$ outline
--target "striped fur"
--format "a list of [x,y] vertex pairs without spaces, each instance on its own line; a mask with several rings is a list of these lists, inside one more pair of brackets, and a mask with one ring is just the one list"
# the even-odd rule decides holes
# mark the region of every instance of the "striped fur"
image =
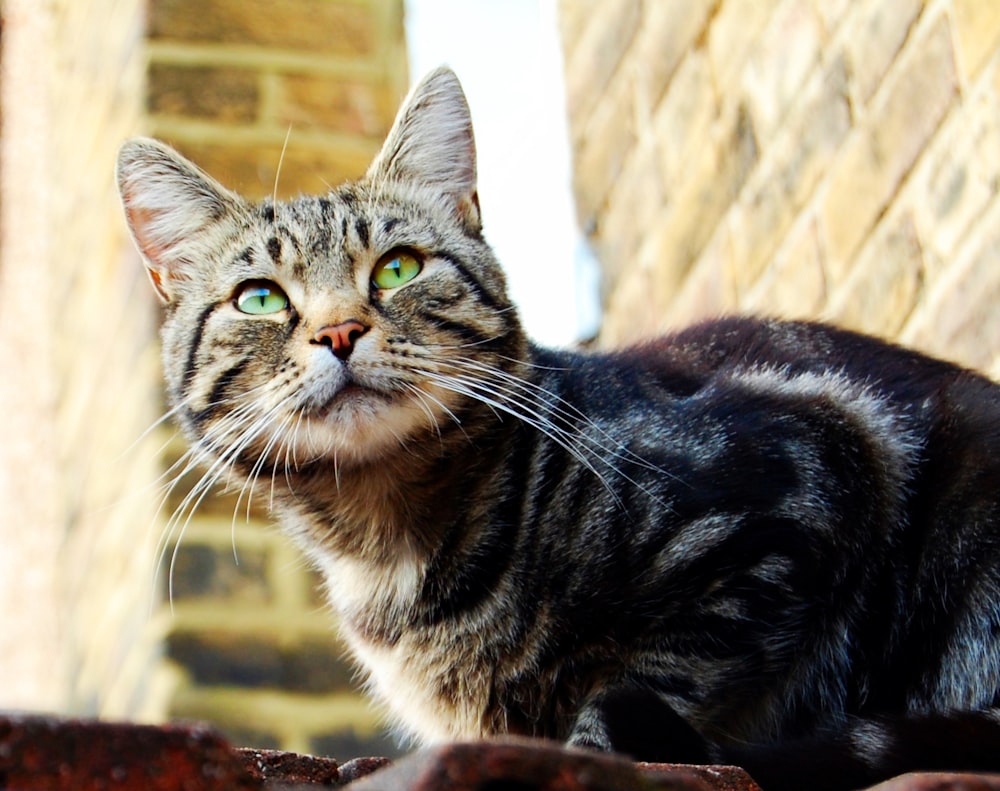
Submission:
[[[414,90],[368,175],[320,197],[251,205],[154,140],[131,140],[120,152],[119,180],[130,227],[166,309],[163,344],[170,401],[193,447],[180,472],[199,464],[205,475],[174,518],[180,526],[215,481],[238,482],[243,497],[266,501],[320,570],[353,654],[400,729],[422,742],[521,733],[658,760],[739,762],[771,788],[847,788],[915,768],[1000,768],[1000,736],[996,714],[1000,652],[1000,388],[972,373],[869,338],[815,324],[739,319],[713,321],[649,344],[600,355],[544,350],[525,339],[498,265],[482,236],[469,112],[454,74],[439,69]],[[373,283],[374,268],[394,249],[421,262],[419,274],[396,288]],[[288,305],[262,316],[242,313],[238,299],[247,282],[279,287]],[[334,348],[330,326],[358,328],[347,347]]]

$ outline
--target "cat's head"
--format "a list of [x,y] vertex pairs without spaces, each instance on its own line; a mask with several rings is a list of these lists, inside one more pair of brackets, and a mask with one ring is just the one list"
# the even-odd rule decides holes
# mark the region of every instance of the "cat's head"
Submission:
[[363,178],[324,195],[280,203],[251,203],[232,193],[164,144],[143,138],[126,142],[119,155],[118,180],[129,226],[166,313],[163,334],[165,370],[170,398],[187,433],[218,457],[246,465],[263,457],[303,460],[334,456],[343,463],[376,459],[411,440],[433,435],[444,422],[459,420],[474,379],[523,355],[526,342],[507,294],[503,274],[481,232],[471,118],[458,80],[450,70],[438,69],[423,80],[407,98],[382,149]]

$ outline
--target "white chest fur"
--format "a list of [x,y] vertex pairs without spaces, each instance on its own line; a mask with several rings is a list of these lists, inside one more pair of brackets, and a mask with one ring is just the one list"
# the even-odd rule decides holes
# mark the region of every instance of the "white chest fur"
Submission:
[[[389,566],[374,568],[348,558],[327,559],[323,567],[330,602],[341,618],[342,632],[353,656],[367,675],[366,687],[388,711],[394,723],[409,737],[421,743],[486,737],[483,721],[489,686],[487,675],[476,660],[477,642],[455,634],[447,636],[434,629],[407,627],[408,617],[424,579],[423,565],[412,557],[399,557]],[[401,625],[400,635],[390,642],[369,638],[357,625],[365,623],[376,610],[380,619]]]

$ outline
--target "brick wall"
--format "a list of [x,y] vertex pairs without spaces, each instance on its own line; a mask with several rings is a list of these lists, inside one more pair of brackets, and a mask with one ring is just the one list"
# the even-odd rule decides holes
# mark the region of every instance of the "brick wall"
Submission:
[[138,690],[148,676],[156,647],[148,628],[155,508],[148,485],[156,476],[156,446],[140,437],[158,414],[152,299],[129,251],[114,182],[114,158],[119,141],[138,129],[142,102],[142,0],[64,0],[46,3],[7,0],[3,3],[2,138],[0,145],[0,405],[5,435],[0,449],[0,679],[0,706],[130,716],[142,709]]
[[[331,184],[360,176],[380,146],[408,84],[401,0],[182,0],[153,0],[148,7],[148,133],[170,142],[229,187],[253,198],[272,195],[279,163],[278,196],[325,192]],[[165,716],[212,721],[237,743],[344,757],[395,752],[394,745],[380,734],[378,717],[358,693],[314,576],[298,553],[257,510],[238,505],[235,496],[220,494],[205,501],[185,529],[175,555],[172,542],[160,570],[160,581],[172,584],[172,607],[164,606],[155,619],[165,640],[165,666],[173,679],[163,702]],[[165,511],[176,509],[196,477],[190,476],[173,493]],[[184,450],[175,438],[166,452],[165,467]]]
[[736,311],[825,319],[904,342],[966,364],[1000,374],[1000,200],[1000,5],[983,0],[562,0],[560,7],[579,219],[603,264],[606,317],[600,341],[609,345],[645,337],[705,316]]
[[[149,117],[151,133],[173,144],[228,186],[254,198],[272,194],[280,160],[279,196],[323,192],[331,185],[363,173],[388,130],[408,83],[401,0],[287,0],[278,5],[269,0],[152,0],[149,21]],[[282,161],[281,150],[288,134],[289,144]]]

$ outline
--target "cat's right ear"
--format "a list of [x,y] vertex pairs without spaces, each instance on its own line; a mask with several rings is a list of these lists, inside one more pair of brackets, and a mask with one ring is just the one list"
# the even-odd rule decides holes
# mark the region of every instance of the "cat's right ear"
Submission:
[[137,247],[144,258],[151,281],[159,297],[167,304],[176,299],[178,287],[191,280],[191,269],[211,248],[213,231],[224,217],[240,210],[242,202],[239,197],[225,188],[171,148],[155,140],[144,138],[136,138],[125,142],[118,153],[117,181],[129,228]]
[[451,208],[473,229],[479,230],[481,226],[477,189],[476,155],[470,110],[458,79],[450,68],[440,67],[430,73],[414,87],[404,102],[380,152],[367,171],[367,178],[373,181],[394,180],[411,183],[427,187],[446,199]]

